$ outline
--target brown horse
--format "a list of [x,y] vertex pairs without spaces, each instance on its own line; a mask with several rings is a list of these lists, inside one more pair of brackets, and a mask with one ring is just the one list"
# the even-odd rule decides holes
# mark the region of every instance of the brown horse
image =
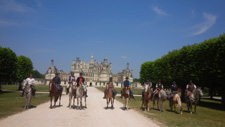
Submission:
[[108,108],[108,104],[110,103],[111,100],[111,108],[115,108],[113,106],[114,102],[113,95],[108,83],[107,82],[105,93],[106,97],[107,107],[105,108]]
[[142,109],[144,104],[144,109],[148,111],[149,111],[150,107],[151,97],[152,92],[151,91],[149,88],[149,85],[145,85],[144,94],[144,95],[142,102],[142,106],[141,107]]
[[126,88],[123,88],[122,92],[122,96],[124,101],[124,105],[123,106],[124,110],[128,109],[128,103],[130,98],[129,93],[130,95],[130,89],[128,87],[124,87]]
[[180,110],[180,114],[182,114],[182,108],[180,96],[177,94],[176,94],[170,99],[169,100],[170,107],[172,112],[173,111],[173,107],[174,107],[174,111],[177,112],[176,109],[176,103],[177,105],[177,106]]
[[59,97],[59,107],[60,105],[62,92],[61,90],[59,94],[58,95],[57,90],[56,86],[55,86],[53,81],[51,80],[49,83],[49,89],[50,95],[49,93],[50,99],[50,108],[52,108],[52,99],[54,95],[54,109],[56,107],[56,103]]

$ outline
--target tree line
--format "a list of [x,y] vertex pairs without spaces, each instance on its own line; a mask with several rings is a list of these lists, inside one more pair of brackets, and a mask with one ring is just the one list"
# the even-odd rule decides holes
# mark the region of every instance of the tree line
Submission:
[[17,82],[19,83],[19,85],[18,89],[21,90],[22,88],[22,83],[25,78],[26,78],[32,73],[34,78],[44,78],[44,75],[40,74],[37,70],[33,70],[33,64],[30,58],[26,57],[22,55],[20,56],[16,56],[15,52],[13,51],[9,48],[5,48],[0,46],[0,92],[1,90],[1,85],[4,84],[9,84]]
[[177,85],[182,89],[182,96],[183,100],[185,96],[185,88],[191,79],[198,87],[205,87],[209,89],[212,97],[213,91],[217,91],[221,94],[222,98],[222,103],[225,107],[225,33],[216,38],[212,38],[203,42],[191,45],[185,46],[178,50],[174,50],[154,61],[145,62],[141,65],[140,76],[140,82],[143,83],[149,78],[154,83],[161,79],[165,87],[170,87],[173,81],[176,81]]

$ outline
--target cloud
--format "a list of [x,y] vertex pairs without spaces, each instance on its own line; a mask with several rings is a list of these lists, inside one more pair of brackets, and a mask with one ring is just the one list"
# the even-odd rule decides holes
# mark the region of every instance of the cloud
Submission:
[[0,19],[0,27],[4,26],[2,27],[9,26],[19,26],[21,24],[17,24],[19,23],[9,21],[3,20]]
[[194,27],[199,30],[197,30],[197,31],[192,34],[193,35],[197,35],[201,34],[205,32],[216,23],[217,16],[216,15],[212,15],[204,12],[203,14],[204,22],[203,22],[200,24]]
[[153,6],[152,8],[154,12],[158,13],[156,14],[167,16],[168,15],[165,11],[161,9],[156,6]]
[[126,56],[121,56],[122,59],[126,59],[128,57]]
[[24,4],[16,2],[15,0],[2,0],[0,3],[0,10],[4,11],[5,12],[9,12],[24,13],[36,13],[36,10],[32,9],[34,8],[31,8]]

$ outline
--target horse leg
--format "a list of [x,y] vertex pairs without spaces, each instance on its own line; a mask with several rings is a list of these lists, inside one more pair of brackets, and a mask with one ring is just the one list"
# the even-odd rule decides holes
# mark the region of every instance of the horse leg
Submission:
[[50,108],[52,108],[52,96],[50,96]]
[[80,99],[80,110],[82,110],[82,96]]
[[157,107],[159,111],[159,99],[157,99]]
[[61,93],[59,96],[59,108],[61,104]]
[[29,110],[30,106],[31,100],[32,97],[31,92],[28,97],[28,101],[27,99],[28,103],[27,109],[28,108]]
[[163,112],[163,100],[160,100],[160,111]]
[[190,114],[192,114],[192,105],[191,102],[189,108],[190,106]]
[[70,107],[71,103],[71,102],[72,97],[71,97],[69,92],[69,103],[67,107]]
[[195,114],[196,112],[196,102],[195,104]]
[[79,102],[79,98],[77,96],[77,108],[78,110]]
[[24,109],[27,109],[27,100],[26,95],[25,93],[24,100],[25,104]]

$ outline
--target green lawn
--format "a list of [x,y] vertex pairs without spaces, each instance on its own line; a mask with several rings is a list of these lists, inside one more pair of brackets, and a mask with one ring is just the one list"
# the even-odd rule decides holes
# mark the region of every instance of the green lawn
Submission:
[[[5,91],[18,91],[18,85],[2,85],[2,90]],[[49,86],[47,85],[35,85],[35,87],[38,93],[39,92],[49,92]]]
[[[24,111],[24,104],[25,106],[24,98],[19,96],[22,94],[16,89],[18,89],[18,85],[2,85],[2,90],[5,92],[0,92],[0,119],[16,113]],[[32,108],[36,108],[38,105],[47,101],[49,101],[48,93],[44,93],[42,94],[40,93],[36,93],[36,98],[33,98],[31,102],[31,106]],[[48,92],[48,86],[44,85],[36,85],[35,87],[37,91],[38,92]]]
[[[25,102],[23,97],[20,97],[21,92],[4,92],[0,93],[0,119],[1,119],[10,115],[20,112],[25,111],[24,108]],[[38,107],[39,104],[49,101],[49,99],[48,94],[43,94],[37,93],[36,96],[36,98],[33,98],[31,102],[31,107],[34,108]]]
[[[195,114],[191,114],[187,112],[187,107],[185,103],[182,103],[183,113],[182,115],[170,111],[169,104],[168,100],[164,102],[164,112],[160,112],[157,110],[151,109],[153,110],[148,111],[144,111],[140,109],[141,105],[141,97],[136,97],[135,96],[136,100],[131,99],[130,103],[129,101],[129,106],[133,109],[142,113],[151,119],[157,120],[158,121],[166,126],[170,126],[172,127],[176,126],[187,127],[195,126],[202,127],[225,127],[225,119],[224,121],[225,115],[225,108],[224,108],[219,104],[222,102],[218,101],[205,99],[202,99],[202,101],[197,107],[197,113]],[[122,101],[123,100],[119,97],[115,97],[118,101]],[[105,89],[103,88],[97,88],[102,91]],[[152,101],[150,105],[152,109],[153,106]],[[136,91],[133,88],[132,91]]]

